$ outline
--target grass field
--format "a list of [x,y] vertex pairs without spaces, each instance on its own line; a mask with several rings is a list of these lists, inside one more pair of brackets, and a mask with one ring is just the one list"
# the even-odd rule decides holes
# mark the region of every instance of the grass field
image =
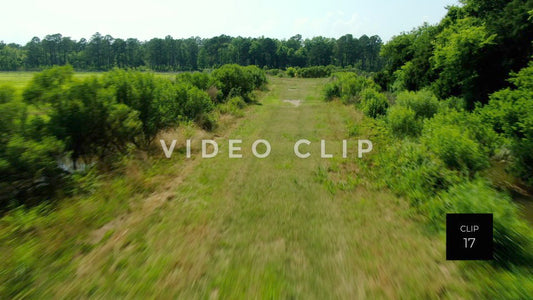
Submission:
[[[26,272],[19,280],[16,292],[35,297],[84,297],[108,298],[141,296],[160,298],[299,298],[310,299],[339,298],[455,298],[466,295],[469,289],[453,262],[445,262],[444,245],[440,237],[431,236],[409,214],[406,202],[387,191],[374,190],[372,183],[357,177],[356,136],[349,140],[349,159],[340,158],[340,142],[349,136],[348,127],[359,126],[363,116],[352,107],[322,101],[320,92],[324,79],[288,79],[272,78],[268,90],[259,95],[260,105],[252,106],[236,124],[223,127],[213,134],[220,146],[219,156],[211,159],[200,159],[196,147],[191,160],[184,160],[183,149],[179,149],[171,160],[164,159],[152,165],[130,170],[126,175],[109,180],[87,199],[79,198],[63,204],[46,221],[33,222],[32,228],[24,230],[5,220],[1,223],[2,252],[19,257],[9,268],[22,267]],[[258,139],[267,139],[273,147],[269,157],[260,160],[252,155],[249,145]],[[310,139],[311,158],[299,159],[293,154],[293,144],[299,139]],[[228,159],[228,138],[242,139],[243,159]],[[320,139],[328,140],[328,150],[336,155],[331,159],[320,158]],[[195,146],[204,133],[192,131],[185,135],[195,137]],[[9,238],[13,231],[26,237],[15,241]],[[303,100],[299,107],[282,100]]]
[[[20,94],[26,85],[30,82],[33,77],[37,72],[32,72],[25,71],[21,72],[0,72],[0,86],[5,84],[14,87],[17,91]],[[95,75],[97,76],[101,74],[101,72],[75,72],[74,75],[75,78],[83,78]],[[156,73],[158,76],[171,77],[176,75],[176,73]]]

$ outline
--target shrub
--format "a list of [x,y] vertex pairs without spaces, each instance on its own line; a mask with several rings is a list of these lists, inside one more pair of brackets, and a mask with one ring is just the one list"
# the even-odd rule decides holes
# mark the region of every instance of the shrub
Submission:
[[368,89],[363,90],[361,94],[361,103],[362,111],[368,116],[375,118],[386,113],[387,109],[389,105],[386,96],[371,88],[366,88]]
[[331,81],[325,85],[323,92],[326,100],[330,100],[334,97],[341,97],[344,103],[355,103],[360,97],[363,90],[367,88],[372,88],[379,91],[379,87],[371,79],[363,76],[359,76],[355,73],[351,72],[340,72],[335,74],[331,77]]
[[330,82],[325,85],[323,91],[325,100],[332,100],[332,99],[340,97],[340,86],[338,82],[332,81],[334,82]]
[[438,111],[439,105],[438,99],[436,97],[431,91],[427,90],[420,90],[422,91],[412,92],[406,91],[398,93],[396,101],[396,104],[407,107],[413,110],[417,118],[431,118]]
[[296,75],[296,69],[294,67],[290,67],[286,69],[286,72],[287,76],[291,77],[295,77]]
[[32,79],[23,92],[23,97],[26,102],[33,104],[38,104],[55,102],[62,93],[65,86],[72,82],[74,70],[71,66],[56,66],[38,73],[34,75]]
[[389,187],[397,193],[408,197],[412,205],[416,207],[421,203],[436,195],[440,191],[445,190],[451,185],[459,181],[460,177],[454,172],[445,168],[444,163],[428,150],[426,146],[415,142],[402,140],[392,145],[378,155],[376,161],[375,165],[379,167],[379,180],[383,180]]
[[222,98],[218,100],[221,102],[225,102],[230,94],[237,95],[245,95],[253,90],[254,86],[252,82],[250,74],[248,72],[244,72],[243,67],[235,64],[229,64],[221,67],[213,71],[212,75],[215,82],[216,87],[222,92]]
[[242,109],[246,107],[246,103],[242,97],[233,97],[225,103],[220,105],[218,110],[222,113],[230,114],[236,116],[242,116],[243,114]]
[[265,71],[254,65],[251,65],[244,67],[245,73],[246,71],[249,75],[251,79],[251,81],[253,85],[253,89],[259,89],[263,87],[267,82]]
[[488,157],[478,142],[472,138],[471,132],[465,127],[454,124],[449,124],[442,122],[442,118],[435,118],[425,122],[421,141],[445,163],[450,168],[469,173],[480,170],[488,166]]
[[496,92],[490,96],[490,101],[485,107],[478,109],[482,122],[490,124],[495,131],[504,135],[510,142],[510,146],[513,157],[512,172],[524,181],[528,186],[533,186],[533,147],[533,83],[533,63],[528,67],[523,69],[517,74],[509,80],[516,85],[516,89],[506,89]]
[[402,106],[395,105],[389,108],[387,112],[387,123],[393,134],[399,137],[410,136],[416,136],[420,134],[422,128],[422,124],[420,120],[416,118],[416,113],[411,108]]
[[195,121],[201,128],[205,130],[210,131],[214,130],[217,126],[217,115],[213,113],[202,113],[197,117]]
[[446,99],[441,101],[440,102],[440,109],[453,109],[457,111],[462,111],[466,110],[466,103],[464,99],[459,97],[450,97]]
[[316,78],[329,77],[332,73],[333,72],[335,67],[331,65],[327,65],[329,66],[314,66],[296,69],[296,75],[297,77],[306,78]]
[[7,85],[3,85],[1,86],[0,87],[0,104],[6,103],[11,101],[14,99],[15,89],[12,87]]
[[[0,105],[0,142],[0,191],[0,211],[11,205],[32,204],[32,200],[38,200],[43,197],[49,197],[59,185],[63,174],[62,170],[58,166],[57,161],[64,152],[64,143],[51,136],[46,131],[38,132],[34,131],[29,119],[26,114],[26,106],[19,101],[9,100],[10,96],[6,89],[1,88],[0,94],[6,95]],[[7,88],[8,92],[13,89]]]
[[207,94],[196,87],[192,87],[187,90],[187,97],[183,109],[183,115],[188,119],[194,120],[202,114],[211,112],[213,110],[214,106],[211,100]]
[[176,76],[176,82],[183,83],[189,83],[202,90],[207,90],[212,84],[210,75],[208,73],[198,72],[183,72],[185,73],[181,73]]

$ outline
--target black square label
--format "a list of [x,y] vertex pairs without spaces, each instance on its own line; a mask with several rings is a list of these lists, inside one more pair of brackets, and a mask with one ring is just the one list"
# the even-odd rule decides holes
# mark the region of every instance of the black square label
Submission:
[[493,260],[493,214],[446,214],[446,260]]

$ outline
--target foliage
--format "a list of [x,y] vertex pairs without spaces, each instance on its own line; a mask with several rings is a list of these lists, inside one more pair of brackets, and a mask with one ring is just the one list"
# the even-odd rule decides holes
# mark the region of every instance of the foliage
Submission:
[[463,95],[467,101],[469,108],[473,108],[475,102],[481,93],[477,89],[479,85],[479,72],[476,68],[482,53],[486,51],[488,47],[494,43],[495,35],[488,33],[487,29],[482,25],[477,24],[478,21],[472,18],[466,18],[457,21],[457,23],[445,29],[436,37],[434,55],[432,58],[433,66],[439,75],[434,84],[434,89],[441,98],[445,98],[451,96]]
[[[0,182],[0,210],[10,205],[33,204],[34,199],[53,197],[55,192],[65,181],[69,173],[78,172],[78,162],[90,163],[95,161],[108,168],[116,163],[135,146],[145,148],[149,146],[155,136],[163,129],[185,122],[193,121],[205,130],[213,130],[217,123],[217,115],[213,112],[216,106],[205,89],[228,78],[233,79],[231,93],[246,91],[247,98],[252,89],[263,86],[267,81],[264,72],[256,67],[242,67],[235,65],[214,71],[213,77],[205,73],[179,74],[175,82],[152,74],[129,70],[115,69],[100,76],[91,76],[80,79],[74,79],[72,66],[54,67],[36,74],[22,93],[24,103],[15,98],[15,90],[10,87],[0,87],[0,112],[3,117],[0,123],[0,171],[2,175]],[[238,114],[245,104],[243,97],[236,95],[229,103],[231,113]],[[242,77],[234,78],[226,75],[226,70],[237,72]],[[77,190],[71,187],[67,190]]]
[[365,115],[375,118],[386,113],[389,104],[386,96],[372,88],[365,88],[361,93],[361,108]]
[[2,192],[0,198],[0,209],[4,209],[12,205],[17,205],[23,203],[31,203],[36,196],[49,197],[60,183],[62,172],[59,168],[56,161],[63,152],[64,144],[52,136],[39,133],[35,130],[27,116],[27,108],[25,104],[13,98],[13,89],[8,87],[0,87],[0,113],[3,117],[0,121],[0,188]]
[[253,84],[254,89],[259,89],[263,87],[267,82],[266,74],[264,70],[261,69],[254,65],[250,65],[245,67],[244,66],[245,73],[246,72],[250,75],[252,84]]
[[235,64],[228,64],[230,65],[225,65],[218,69],[213,71],[212,75],[215,82],[216,87],[222,92],[222,99],[217,99],[221,102],[223,102],[230,96],[240,96],[247,97],[250,92],[256,87],[254,82],[252,78],[251,72],[240,66]]
[[525,67],[533,54],[533,45],[530,38],[533,34],[533,22],[531,22],[530,13],[533,9],[533,2],[524,0],[502,1],[491,2],[476,0],[464,0],[461,6],[449,6],[447,14],[438,25],[432,26],[425,24],[411,31],[394,37],[383,46],[380,53],[386,62],[383,73],[379,77],[379,83],[388,90],[416,90],[430,86],[441,100],[454,95],[464,99],[469,110],[473,109],[476,102],[486,103],[490,94],[507,86],[505,79],[509,73]]
[[420,134],[422,127],[422,122],[416,116],[415,111],[408,107],[398,105],[394,105],[388,109],[387,114],[387,123],[393,134],[399,137],[412,136],[416,136]]
[[533,236],[528,226],[520,217],[516,207],[511,201],[507,195],[498,192],[491,188],[486,181],[478,179],[470,182],[466,182],[452,186],[449,190],[441,193],[432,201],[428,202],[427,207],[430,220],[444,228],[443,216],[447,213],[493,213],[494,243],[494,257],[497,263],[507,266],[511,264],[527,264],[533,261]]
[[330,65],[326,66],[314,66],[302,68],[297,68],[295,74],[296,77],[305,78],[316,78],[329,77],[333,71],[335,67],[333,65]]
[[415,92],[401,92],[397,94],[396,100],[396,104],[402,106],[409,108],[415,112],[416,117],[421,119],[434,117],[432,116],[437,112],[439,107],[439,103],[437,99],[431,91],[427,90],[423,90]]
[[225,103],[219,106],[219,110],[220,112],[230,114],[236,116],[242,116],[243,114],[242,109],[246,106],[246,102],[245,101],[242,97],[238,96],[237,96],[230,99]]
[[362,91],[367,88],[372,89],[379,90],[379,86],[371,79],[364,76],[357,75],[356,73],[350,72],[339,72],[332,75],[330,82],[326,84],[323,90],[324,96],[327,101],[337,97],[340,97],[344,103],[355,103],[360,99]]
[[531,150],[533,148],[533,64],[531,62],[529,67],[522,69],[519,73],[514,75],[510,80],[516,87],[515,89],[508,88],[494,93],[490,97],[489,104],[479,109],[480,115],[480,119],[484,122],[490,124],[495,131],[503,135],[510,140],[510,148],[514,158],[512,170],[515,174],[525,181],[529,186],[533,186],[533,153]]
[[288,67],[286,71],[286,74],[290,77],[295,77],[296,75],[296,68],[292,67]]
[[287,40],[281,40],[265,37],[253,38],[233,37],[222,35],[203,39],[196,37],[184,39],[176,39],[170,36],[143,41],[133,38],[123,39],[97,33],[88,38],[83,38],[77,41],[60,34],[47,35],[42,39],[35,37],[24,45],[12,44],[6,45],[0,42],[0,70],[16,70],[20,69],[33,70],[59,65],[72,64],[76,69],[89,70],[109,70],[115,67],[143,70],[148,68],[157,71],[187,71],[203,69],[212,69],[225,64],[256,65],[261,68],[277,68],[323,66],[332,64],[343,67],[352,66],[365,71],[378,71],[382,65],[382,59],[378,56],[382,45],[381,37],[363,35],[359,38],[348,35],[335,39],[318,36],[310,39],[303,39],[301,35],[296,35]]
[[391,145],[386,151],[382,151],[376,158],[376,162],[378,177],[397,193],[403,195],[407,196],[413,206],[417,207],[441,191],[446,189],[454,183],[459,182],[460,178],[458,173],[452,170],[447,169],[443,162],[424,145],[413,141],[403,140]]
[[472,133],[467,128],[454,124],[449,123],[447,118],[443,115],[439,115],[434,118],[425,122],[421,138],[422,143],[426,144],[430,150],[436,154],[449,168],[468,173],[480,170],[488,166],[488,157],[478,142],[474,138]]
[[203,90],[207,90],[213,84],[211,78],[211,77],[208,73],[202,72],[184,72],[177,75],[176,76],[176,82],[187,83],[189,83],[195,86],[199,89]]

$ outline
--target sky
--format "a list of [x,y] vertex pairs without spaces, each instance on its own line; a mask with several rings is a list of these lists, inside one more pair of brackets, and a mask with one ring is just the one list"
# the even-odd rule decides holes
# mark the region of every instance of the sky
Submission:
[[208,38],[222,34],[233,36],[256,37],[262,36],[281,39],[287,39],[299,33],[305,38],[310,38],[318,35],[336,38],[348,33],[358,37],[364,34],[371,35],[379,35],[385,43],[393,36],[427,22],[431,24],[437,23],[446,13],[445,6],[457,4],[457,0],[353,0],[349,1],[331,0],[326,1],[276,0],[265,1],[243,0],[190,0],[186,1],[174,0],[151,0],[146,1],[128,0],[94,0],[88,1],[66,0],[15,0],[2,3],[0,13],[0,42],[25,44],[35,36],[42,38],[48,34],[59,33],[77,40],[83,37],[89,39],[94,33],[109,34],[116,38],[127,38],[132,37],[143,40],[170,35],[175,38],[187,38],[193,36]]

